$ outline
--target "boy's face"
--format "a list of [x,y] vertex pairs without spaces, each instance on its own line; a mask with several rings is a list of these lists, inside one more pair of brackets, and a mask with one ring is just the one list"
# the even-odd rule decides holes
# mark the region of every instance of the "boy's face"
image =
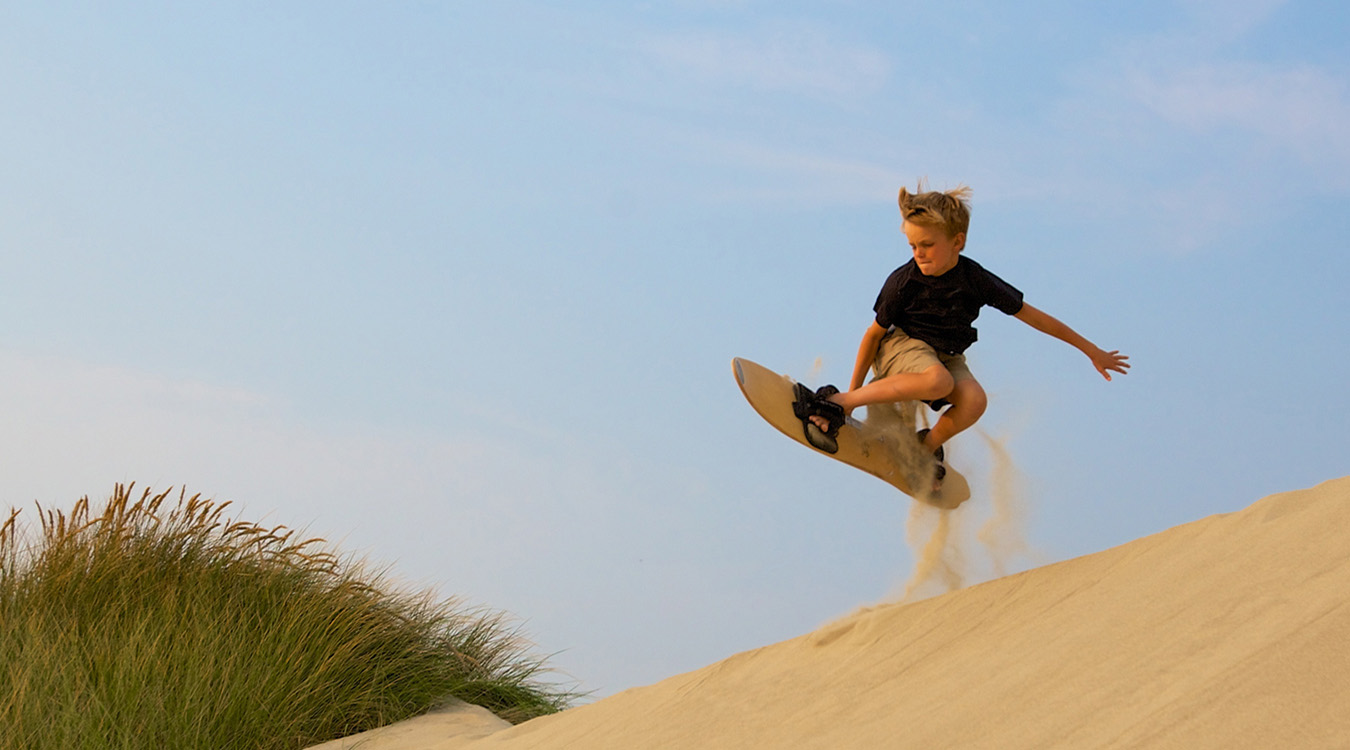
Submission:
[[902,226],[913,252],[916,264],[923,274],[929,276],[940,276],[954,268],[959,259],[959,252],[963,249],[965,238],[964,233],[958,233],[954,236],[948,236],[944,228],[919,225],[906,221]]

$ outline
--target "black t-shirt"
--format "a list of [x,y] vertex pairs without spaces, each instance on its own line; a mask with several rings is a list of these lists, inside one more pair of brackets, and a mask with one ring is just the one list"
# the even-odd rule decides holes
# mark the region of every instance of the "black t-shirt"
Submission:
[[912,260],[894,271],[886,281],[874,307],[877,323],[884,328],[897,327],[910,336],[932,345],[937,351],[949,354],[962,354],[978,337],[973,324],[983,306],[987,305],[1013,316],[1022,310],[1024,294],[966,256],[959,256],[956,267],[941,276],[925,276]]

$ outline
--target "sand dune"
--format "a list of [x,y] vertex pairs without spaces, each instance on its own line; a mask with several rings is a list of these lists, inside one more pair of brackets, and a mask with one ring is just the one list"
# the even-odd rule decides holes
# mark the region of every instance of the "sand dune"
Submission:
[[[668,748],[1350,748],[1350,481],[1349,477],[1306,490],[1270,496],[1237,513],[1206,518],[1107,551],[1018,574],[921,602],[864,610],[803,637],[741,654],[705,668],[513,728],[498,728],[482,717],[466,720],[467,706],[442,712],[445,733],[404,742],[395,736],[398,725],[362,736],[364,750],[579,748],[586,750]],[[358,747],[351,738],[322,746],[326,750]]]

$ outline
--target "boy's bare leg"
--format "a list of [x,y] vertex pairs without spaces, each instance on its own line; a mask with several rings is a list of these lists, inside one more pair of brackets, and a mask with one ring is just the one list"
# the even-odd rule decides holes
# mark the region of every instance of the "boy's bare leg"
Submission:
[[972,378],[957,383],[947,398],[953,404],[941,416],[925,437],[923,446],[930,451],[935,451],[952,437],[973,425],[983,414],[987,406],[987,396],[981,385]]
[[[935,451],[951,438],[975,424],[987,409],[987,395],[981,385],[973,379],[966,379],[954,384],[950,373],[939,365],[919,373],[901,373],[874,381],[853,391],[839,393],[829,398],[850,412],[855,408],[872,404],[945,398],[952,403],[925,437],[924,444],[928,450]],[[828,423],[820,417],[811,417],[822,431],[828,429]]]
[[[950,398],[955,381],[943,365],[935,365],[919,373],[900,373],[873,381],[856,389],[831,396],[829,400],[842,406],[848,414],[858,407],[874,404],[919,400],[931,400],[941,398]],[[823,431],[828,429],[828,422],[821,417],[811,417],[812,421]]]
[[854,390],[834,395],[830,400],[840,404],[848,413],[860,406],[879,403],[892,403],[911,400],[933,400],[950,396],[955,383],[951,375],[943,365],[935,365],[917,373],[899,373],[875,380]]

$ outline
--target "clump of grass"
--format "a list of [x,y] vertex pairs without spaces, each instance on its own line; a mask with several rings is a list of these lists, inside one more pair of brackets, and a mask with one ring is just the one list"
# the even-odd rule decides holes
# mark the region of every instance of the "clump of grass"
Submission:
[[41,534],[24,533],[15,510],[0,528],[0,748],[236,748],[293,750],[417,715],[451,695],[484,706],[513,723],[562,709],[577,695],[541,679],[549,671],[503,614],[397,590],[358,564],[326,550],[321,539],[298,539],[294,531],[226,519],[227,505],[179,492],[176,505],[166,503],[171,493],[132,495],[132,487],[119,485],[105,507],[95,514],[85,497],[68,513],[39,508]]

